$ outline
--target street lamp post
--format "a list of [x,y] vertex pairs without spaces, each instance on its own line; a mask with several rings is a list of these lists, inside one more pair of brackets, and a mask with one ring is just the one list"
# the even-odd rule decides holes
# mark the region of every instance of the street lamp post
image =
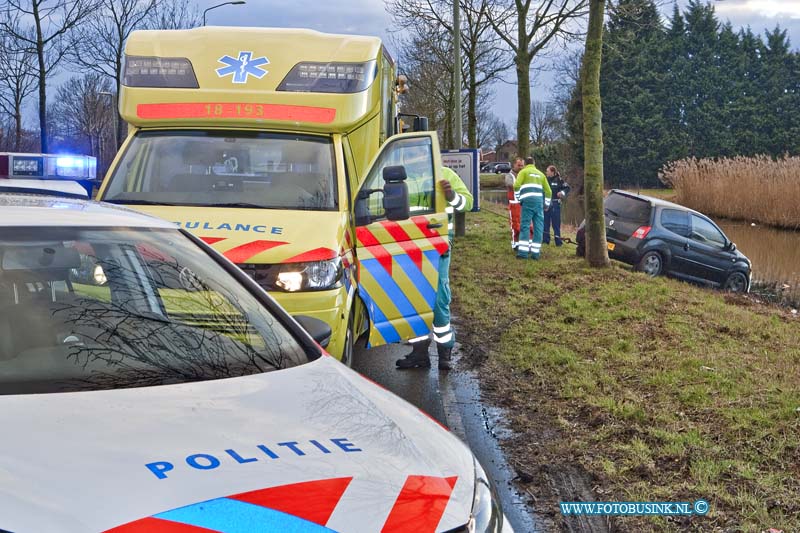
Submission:
[[115,150],[119,145],[119,122],[118,111],[114,105],[114,94],[110,92],[106,91],[102,91],[98,94],[108,98],[108,104],[111,111],[113,115],[114,129],[114,136],[113,134]]
[[202,25],[205,26],[206,24],[206,13],[214,9],[227,5],[242,5],[247,3],[243,0],[238,0],[236,1],[231,1],[222,3],[208,8],[203,11],[202,21]]

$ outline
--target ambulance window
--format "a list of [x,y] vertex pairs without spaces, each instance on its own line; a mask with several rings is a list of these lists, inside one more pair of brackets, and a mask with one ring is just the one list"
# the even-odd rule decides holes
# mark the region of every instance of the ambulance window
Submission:
[[[402,165],[406,169],[410,208],[411,216],[433,212],[435,210],[434,199],[434,174],[432,145],[429,137],[409,138],[390,141],[383,150],[379,159],[372,168],[364,186],[367,189],[382,189],[384,185],[383,174],[383,167]],[[383,218],[384,212],[381,194],[372,194],[369,198],[368,205],[369,213],[372,220]]]
[[173,131],[141,132],[133,139],[113,174],[103,199],[112,203],[229,207],[250,207],[280,209],[335,210],[339,205],[333,145],[329,137],[270,133],[224,131]]

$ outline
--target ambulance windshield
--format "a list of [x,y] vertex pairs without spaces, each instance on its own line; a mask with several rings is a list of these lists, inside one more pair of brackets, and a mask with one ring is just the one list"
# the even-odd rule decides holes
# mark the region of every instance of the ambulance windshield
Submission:
[[112,176],[104,200],[121,204],[140,204],[318,210],[335,210],[338,204],[333,146],[330,138],[318,136],[304,136],[288,134],[228,131],[171,131],[141,132],[132,140]]

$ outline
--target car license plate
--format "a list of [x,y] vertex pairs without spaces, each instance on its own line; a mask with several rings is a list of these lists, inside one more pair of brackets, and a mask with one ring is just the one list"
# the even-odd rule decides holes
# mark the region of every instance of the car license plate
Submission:
[[615,248],[615,243],[608,242],[607,244],[608,250],[613,251]]

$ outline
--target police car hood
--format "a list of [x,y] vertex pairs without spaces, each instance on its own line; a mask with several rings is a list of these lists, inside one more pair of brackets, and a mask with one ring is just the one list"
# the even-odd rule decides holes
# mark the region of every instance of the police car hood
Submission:
[[302,366],[264,374],[206,382],[106,391],[12,396],[0,396],[0,529],[16,533],[52,531],[66,532],[221,531],[398,531],[413,524],[414,531],[440,531],[461,527],[468,521],[473,497],[474,463],[468,448],[422,412],[350,370],[329,356]]

